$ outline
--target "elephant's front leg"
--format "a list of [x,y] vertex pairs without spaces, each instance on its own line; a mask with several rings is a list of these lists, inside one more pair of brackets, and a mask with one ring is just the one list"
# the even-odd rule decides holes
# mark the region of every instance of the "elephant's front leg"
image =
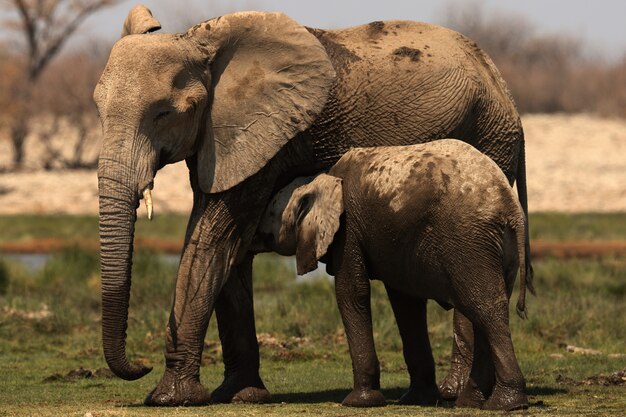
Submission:
[[353,369],[354,389],[341,403],[346,406],[363,407],[382,406],[386,404],[386,400],[380,390],[380,366],[377,357],[373,337],[370,298],[370,284],[361,254],[357,245],[350,245],[350,238],[348,238],[345,251],[339,263],[335,283],[336,295],[349,346]]
[[243,262],[235,267],[230,277],[224,286],[218,298],[216,306],[216,314],[225,368],[223,383],[211,393],[211,402],[216,403],[238,402],[255,403],[262,403],[270,400],[270,395],[259,375],[259,369],[260,363],[258,342],[256,336],[253,303],[252,270],[253,255],[247,254]]
[[[199,370],[204,341],[210,317],[222,289],[228,278],[233,276],[233,268],[241,261],[261,215],[269,196],[269,191],[263,191],[259,183],[262,179],[252,180],[230,192],[219,195],[196,194],[177,278],[174,301],[167,330],[165,359],[167,368],[161,380],[144,402],[148,405],[195,405],[209,403],[209,393],[200,383]],[[236,280],[231,285],[235,286],[242,284]],[[236,322],[229,325],[236,326]]]
[[474,345],[474,337],[472,323],[455,308],[453,318],[453,341],[451,357],[451,369],[439,386],[440,392],[443,399],[452,401],[456,399],[462,390],[469,376],[472,365]]
[[426,300],[408,296],[403,293],[385,285],[386,290],[389,297],[403,343],[403,353],[410,377],[410,388],[399,400],[399,404],[424,405],[436,405],[441,399],[435,378],[435,366],[428,334],[427,321]]

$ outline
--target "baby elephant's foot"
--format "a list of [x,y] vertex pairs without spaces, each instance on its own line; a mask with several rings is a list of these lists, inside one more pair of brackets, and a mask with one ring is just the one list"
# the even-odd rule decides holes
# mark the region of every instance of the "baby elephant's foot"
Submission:
[[483,405],[483,409],[492,410],[500,410],[509,411],[528,408],[528,399],[524,388],[510,388],[496,385],[492,394],[489,398]]
[[356,407],[378,407],[386,405],[386,401],[384,396],[379,390],[367,389],[355,389],[343,400],[342,404],[343,406]]
[[408,391],[402,395],[398,402],[400,405],[414,405],[427,406],[436,405],[442,401],[442,398],[436,385],[428,387],[410,387]]
[[144,401],[145,405],[152,406],[191,406],[204,405],[209,403],[210,397],[208,392],[201,384],[197,378],[179,378],[167,370],[155,389],[150,392]]
[[269,392],[265,387],[259,376],[247,377],[232,375],[225,379],[221,385],[211,393],[211,403],[266,403],[271,400],[271,396]]
[[443,399],[448,401],[452,401],[456,400],[460,393],[463,387],[462,382],[462,378],[452,373],[447,376],[445,380],[440,384],[439,389],[440,394]]
[[455,402],[455,407],[476,408],[482,408],[482,407],[486,400],[484,395],[475,382],[470,379],[466,384],[462,391],[459,393],[458,397]]
[[271,395],[268,390],[264,388],[252,387],[247,387],[234,394],[230,402],[232,403],[239,404],[247,403],[254,404],[261,404],[266,403],[271,401]]

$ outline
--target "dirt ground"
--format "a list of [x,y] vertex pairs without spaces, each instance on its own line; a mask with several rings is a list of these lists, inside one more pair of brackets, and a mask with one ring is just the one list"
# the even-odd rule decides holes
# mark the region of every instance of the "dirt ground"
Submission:
[[[588,115],[537,115],[523,116],[526,139],[527,174],[530,211],[599,212],[626,211],[626,120],[604,119]],[[31,213],[97,213],[98,207],[96,171],[59,171],[47,172],[36,169],[37,144],[31,140],[28,144],[27,171],[18,173],[0,173],[0,214]],[[156,216],[160,212],[189,212],[192,202],[185,162],[165,167],[156,176],[153,194]],[[0,167],[7,167],[12,153],[5,137],[0,142]],[[97,146],[93,146],[91,153],[97,153]]]

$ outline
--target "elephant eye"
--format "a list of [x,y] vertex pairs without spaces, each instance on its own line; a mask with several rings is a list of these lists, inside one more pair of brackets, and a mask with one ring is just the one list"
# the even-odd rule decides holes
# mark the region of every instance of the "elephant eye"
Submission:
[[163,111],[158,114],[154,119],[155,122],[160,120],[166,117],[171,114],[171,111],[167,110],[168,111]]

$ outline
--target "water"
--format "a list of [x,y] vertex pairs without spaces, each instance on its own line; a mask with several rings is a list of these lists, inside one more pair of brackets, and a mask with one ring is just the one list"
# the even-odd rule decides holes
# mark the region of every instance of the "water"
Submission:
[[20,263],[30,270],[34,270],[41,269],[52,255],[48,254],[33,254],[11,253],[0,254],[0,258],[8,260],[8,261]]
[[[41,269],[52,256],[54,254],[48,253],[44,254],[26,253],[0,253],[0,259],[5,259],[11,262],[19,263],[23,265],[28,269],[32,271]],[[165,262],[170,263],[177,266],[180,260],[180,255],[163,254],[161,257]]]
[[[19,253],[0,253],[0,259],[5,259],[11,262],[16,262],[25,266],[28,270],[33,271],[41,269],[52,256],[54,254],[37,254],[33,253],[29,254]],[[318,262],[318,268],[302,276],[297,276],[297,283],[305,282],[322,278],[333,280],[332,276],[326,274],[326,265]],[[167,254],[160,255],[163,260],[169,264],[178,265],[180,260],[180,255]],[[295,257],[279,257],[280,260],[294,269],[294,279],[296,278],[295,273]]]

